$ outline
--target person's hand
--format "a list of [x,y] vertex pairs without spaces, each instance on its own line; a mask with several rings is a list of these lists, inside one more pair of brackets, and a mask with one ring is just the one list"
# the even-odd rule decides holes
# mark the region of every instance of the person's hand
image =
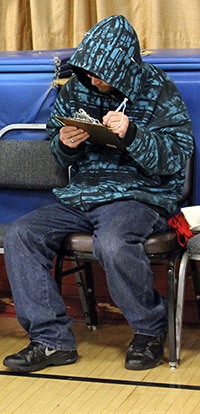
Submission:
[[60,139],[64,145],[65,145],[71,148],[77,148],[78,145],[84,141],[89,137],[89,134],[85,131],[81,129],[79,129],[73,126],[65,126],[60,129]]
[[122,112],[109,111],[103,118],[103,124],[109,128],[115,133],[118,134],[120,138],[124,138],[126,134],[129,124],[129,118]]

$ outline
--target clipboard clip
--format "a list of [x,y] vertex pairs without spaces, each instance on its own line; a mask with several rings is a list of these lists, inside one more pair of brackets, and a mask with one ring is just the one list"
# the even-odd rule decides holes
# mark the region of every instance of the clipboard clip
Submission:
[[74,118],[76,120],[87,122],[89,122],[95,124],[100,124],[100,121],[98,119],[92,118],[89,114],[88,115],[86,111],[81,108],[76,112],[76,114]]

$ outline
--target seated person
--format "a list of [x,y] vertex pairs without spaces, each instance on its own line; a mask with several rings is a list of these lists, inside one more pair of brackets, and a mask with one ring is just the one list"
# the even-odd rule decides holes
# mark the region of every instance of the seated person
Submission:
[[[20,218],[9,227],[4,242],[6,267],[19,321],[30,337],[30,344],[24,349],[4,359],[4,365],[12,370],[25,372],[39,370],[51,365],[73,364],[78,358],[77,345],[72,329],[72,319],[67,315],[65,305],[51,274],[52,264],[64,237],[73,232],[93,233],[93,253],[104,269],[110,294],[114,302],[121,310],[134,333],[125,358],[125,368],[132,370],[142,370],[156,367],[163,360],[165,339],[167,332],[167,302],[153,286],[153,275],[143,245],[148,236],[155,232],[166,230],[168,217],[174,214],[183,191],[186,163],[193,153],[193,138],[190,120],[185,106],[175,85],[162,70],[141,60],[139,41],[135,30],[123,16],[111,16],[97,23],[86,35],[69,61],[74,74],[62,89],[56,101],[47,125],[47,129],[52,143],[52,150],[59,163],[68,170],[71,165],[71,180],[66,187],[53,190],[57,199],[52,205],[38,209]],[[74,126],[61,126],[56,117],[73,117],[80,108],[112,130],[123,145],[122,150],[89,142],[88,132]],[[122,111],[116,110],[126,97],[126,105]]]

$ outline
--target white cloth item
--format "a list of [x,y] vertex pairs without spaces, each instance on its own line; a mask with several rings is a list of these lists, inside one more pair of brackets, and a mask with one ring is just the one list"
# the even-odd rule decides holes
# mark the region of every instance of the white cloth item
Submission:
[[181,211],[184,215],[189,225],[192,232],[199,232],[200,230],[200,205],[196,205],[198,206],[193,206],[185,207],[181,208]]

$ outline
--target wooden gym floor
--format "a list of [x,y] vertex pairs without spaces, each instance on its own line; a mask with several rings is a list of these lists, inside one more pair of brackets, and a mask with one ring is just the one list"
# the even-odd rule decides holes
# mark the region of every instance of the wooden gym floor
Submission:
[[12,373],[3,366],[2,361],[5,356],[20,350],[28,344],[28,339],[25,333],[15,318],[0,317],[0,413],[7,414],[62,414],[149,414],[153,413],[160,414],[171,413],[200,414],[200,328],[184,328],[183,333],[181,359],[181,365],[175,370],[170,370],[167,359],[168,354],[167,341],[165,349],[165,360],[161,365],[151,370],[141,371],[129,371],[124,368],[124,360],[127,348],[132,335],[130,328],[126,325],[116,325],[108,324],[102,325],[95,331],[90,331],[84,322],[74,322],[74,330],[78,344],[79,360],[73,365],[48,368],[31,374],[20,374]]

